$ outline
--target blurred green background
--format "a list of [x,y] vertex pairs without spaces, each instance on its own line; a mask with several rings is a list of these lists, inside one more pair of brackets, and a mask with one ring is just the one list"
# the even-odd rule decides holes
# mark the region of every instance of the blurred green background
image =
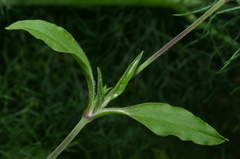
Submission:
[[[88,95],[86,83],[81,69],[71,55],[54,52],[42,42],[34,38],[25,31],[5,31],[5,27],[18,20],[33,19],[42,19],[56,24],[66,29],[72,34],[82,47],[89,59],[96,78],[96,67],[101,67],[104,83],[109,86],[114,86],[128,65],[140,52],[144,50],[143,60],[148,58],[162,46],[191,23],[188,18],[172,16],[176,13],[182,13],[176,8],[183,8],[190,11],[198,10],[212,3],[212,1],[207,1],[197,6],[180,2],[179,6],[169,7],[159,5],[154,7],[145,6],[105,6],[43,5],[0,5],[0,128],[0,159],[28,159],[45,158],[67,135],[79,120],[87,102]],[[196,29],[153,63],[131,81],[123,94],[117,99],[111,102],[109,106],[116,107],[128,106],[145,102],[164,102],[187,109],[211,125],[222,135],[231,141],[217,146],[202,146],[189,142],[184,142],[173,136],[161,137],[154,134],[142,125],[128,117],[117,115],[100,118],[89,124],[84,128],[65,151],[60,155],[59,159],[73,159],[78,158],[91,159],[95,158],[102,159],[201,159],[209,158],[216,159],[240,159],[240,58],[235,58],[222,72],[217,73],[238,49],[240,32],[240,10],[236,10],[217,15],[206,30],[200,28]],[[237,3],[231,2],[220,9],[236,7]],[[217,30],[219,35],[225,35],[221,38],[213,35],[211,30]],[[204,12],[194,14],[198,17]],[[225,38],[231,39],[230,43]]]

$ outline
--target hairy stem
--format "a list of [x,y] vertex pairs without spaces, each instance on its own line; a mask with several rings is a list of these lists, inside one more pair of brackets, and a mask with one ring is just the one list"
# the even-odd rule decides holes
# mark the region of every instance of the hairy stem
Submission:
[[165,52],[176,43],[190,32],[200,24],[214,12],[218,9],[224,4],[230,0],[220,0],[214,5],[199,18],[187,28],[180,33],[170,41],[164,46],[148,59],[141,65],[139,67],[136,71],[134,75],[135,76],[156,59]]
[[49,155],[47,159],[53,159],[57,158],[57,157],[69,144],[76,136],[86,124],[90,122],[92,120],[90,120],[83,116],[81,120],[79,122],[69,134],[56,149]]

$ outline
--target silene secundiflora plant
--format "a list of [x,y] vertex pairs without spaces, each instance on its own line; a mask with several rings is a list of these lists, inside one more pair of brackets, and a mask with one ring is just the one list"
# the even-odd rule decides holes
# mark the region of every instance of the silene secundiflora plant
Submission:
[[128,67],[117,83],[114,87],[108,87],[103,84],[102,75],[99,67],[97,70],[98,75],[95,88],[95,82],[89,61],[82,49],[75,40],[70,33],[69,33],[64,29],[55,25],[42,20],[25,20],[16,22],[5,28],[8,30],[23,30],[27,31],[34,36],[34,37],[43,41],[50,47],[57,52],[68,53],[73,56],[83,70],[87,83],[89,92],[88,97],[88,104],[82,115],[81,119],[75,127],[56,149],[48,156],[48,159],[55,159],[68,145],[87,123],[91,122],[95,119],[110,114],[119,114],[128,116],[143,124],[153,132],[158,135],[162,136],[173,135],[184,141],[191,141],[197,144],[204,145],[217,145],[229,140],[222,136],[212,127],[198,117],[195,116],[190,112],[180,107],[174,107],[164,103],[144,103],[126,107],[114,107],[116,108],[106,107],[108,103],[122,94],[130,80],[139,73],[147,66],[197,26],[201,23],[215,11],[229,0],[220,0],[216,3],[191,25],[174,38],[147,60],[140,65],[139,64],[143,53],[139,54]]

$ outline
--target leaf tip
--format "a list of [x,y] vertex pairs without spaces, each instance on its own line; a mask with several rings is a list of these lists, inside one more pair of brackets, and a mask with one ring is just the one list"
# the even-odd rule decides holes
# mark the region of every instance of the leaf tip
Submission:
[[15,22],[4,28],[7,30],[13,30],[17,28],[14,28],[14,25],[20,21],[16,21],[18,22]]
[[4,28],[7,30],[11,30],[10,26]]

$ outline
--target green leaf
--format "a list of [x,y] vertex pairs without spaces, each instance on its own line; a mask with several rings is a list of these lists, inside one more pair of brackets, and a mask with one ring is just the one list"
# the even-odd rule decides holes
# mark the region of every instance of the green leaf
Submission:
[[192,141],[197,144],[204,145],[215,145],[220,144],[228,140],[219,134],[216,130],[206,123],[199,118],[195,116],[190,112],[182,108],[178,107],[173,107],[167,104],[161,103],[144,103],[146,104],[141,104],[129,107],[121,108],[115,108],[119,110],[115,113],[118,113],[124,114],[138,121],[147,127],[156,134],[161,136],[174,135],[185,141]]
[[23,21],[19,21],[12,24],[8,27],[5,29],[10,30],[23,30],[27,31],[31,34],[36,38],[42,40],[54,50],[59,52],[70,53],[78,55],[82,62],[83,63],[87,65],[90,65],[84,53],[78,44],[72,36],[71,34],[70,34],[64,29],[48,22],[40,20],[25,20]]
[[113,88],[109,87],[111,88],[107,88],[107,86],[103,86],[103,83],[102,76],[101,72],[99,68],[97,68],[98,77],[97,90],[97,94],[95,98],[95,109],[93,110],[98,111],[99,109],[100,108],[101,108],[104,101],[105,94],[110,90]]
[[133,76],[140,60],[142,56],[143,52],[141,52],[128,67],[127,69],[122,76],[118,82],[115,86],[107,95],[105,99],[110,100],[114,99],[120,95],[125,89],[128,83]]
[[5,29],[10,30],[23,30],[27,31],[31,34],[36,38],[42,40],[55,51],[66,53],[70,53],[77,61],[80,65],[84,72],[85,76],[86,77],[89,89],[89,95],[90,95],[89,99],[93,99],[94,97],[94,82],[91,67],[89,62],[86,56],[81,48],[75,40],[70,33],[69,33],[64,29],[55,25],[42,20],[26,20],[22,21],[19,21],[12,24],[8,27]]
[[101,69],[97,68],[98,76],[98,83],[97,88],[98,96],[103,97],[105,92],[104,91],[102,79],[102,75],[100,70]]
[[96,105],[97,107],[101,104],[105,94],[105,89],[107,89],[103,87],[102,76],[101,72],[99,68],[97,68],[98,77],[97,90],[97,95],[95,101],[96,99]]

